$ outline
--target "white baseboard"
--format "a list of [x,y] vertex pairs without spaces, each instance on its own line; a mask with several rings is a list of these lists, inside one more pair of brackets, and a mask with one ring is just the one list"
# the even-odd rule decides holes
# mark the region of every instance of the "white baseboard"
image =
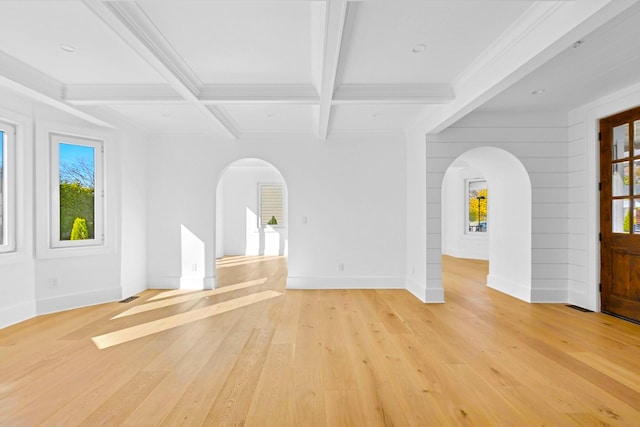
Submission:
[[522,300],[526,302],[531,302],[531,288],[504,278],[493,275],[487,275],[487,286],[491,288],[499,291],[518,299]]
[[118,301],[122,298],[122,287],[117,287],[82,293],[61,295],[56,297],[36,300],[36,310],[38,315],[51,313],[99,304]]
[[426,284],[422,283],[410,278],[408,278],[406,282],[406,290],[413,294],[417,298],[424,303],[444,303],[444,293],[443,289],[436,289],[426,288]]
[[202,278],[191,278],[173,277],[167,276],[169,277],[161,277],[149,278],[146,289],[171,289],[169,290],[178,289],[215,289],[217,285],[217,276],[209,276]]
[[567,303],[568,299],[568,293],[566,289],[532,289],[531,294],[531,303]]
[[286,285],[287,289],[405,289],[405,280],[403,277],[389,276],[370,276],[332,277],[296,277],[288,276]]
[[426,289],[425,298],[425,303],[445,303],[444,291],[442,288],[438,289],[434,289],[428,288]]
[[121,298],[123,299],[137,294],[147,289],[145,281],[140,281],[138,282],[133,282],[122,284],[122,293]]
[[36,305],[34,300],[25,302],[6,307],[0,308],[0,329],[27,320],[36,316]]
[[417,298],[424,303],[426,302],[426,284],[421,283],[409,277],[406,282],[406,289]]

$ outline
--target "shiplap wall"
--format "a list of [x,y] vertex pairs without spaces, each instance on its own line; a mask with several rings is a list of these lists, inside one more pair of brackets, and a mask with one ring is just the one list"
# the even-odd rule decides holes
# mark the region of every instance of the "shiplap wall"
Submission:
[[439,134],[426,136],[427,251],[427,275],[428,287],[441,286],[441,192],[442,180],[448,167],[458,156],[471,149],[479,147],[495,147],[510,152],[522,162],[530,177],[532,188],[532,265],[531,302],[566,302],[569,276],[569,232],[579,227],[569,215],[569,150],[567,121],[566,114],[542,114],[477,112],[470,115]]

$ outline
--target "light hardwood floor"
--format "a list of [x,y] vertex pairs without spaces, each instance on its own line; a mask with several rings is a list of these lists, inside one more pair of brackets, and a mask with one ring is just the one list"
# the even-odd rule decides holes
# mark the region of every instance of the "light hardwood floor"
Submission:
[[443,257],[443,275],[447,304],[424,305],[404,290],[369,290],[285,291],[286,263],[283,258],[232,257],[218,263],[219,290],[188,292],[147,290],[129,304],[112,303],[43,316],[0,330],[0,426],[118,426],[240,425],[251,426],[553,426],[640,425],[640,327],[605,315],[580,312],[560,304],[527,304],[484,287],[487,263]]

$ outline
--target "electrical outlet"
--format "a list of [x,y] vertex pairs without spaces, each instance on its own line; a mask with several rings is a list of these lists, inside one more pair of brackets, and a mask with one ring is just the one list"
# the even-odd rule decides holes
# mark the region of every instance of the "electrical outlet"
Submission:
[[338,266],[338,271],[343,272],[344,270],[344,263],[339,263]]
[[53,289],[58,287],[58,279],[56,278],[50,278],[48,281],[48,287]]
[[198,266],[195,262],[194,264],[192,264],[191,269],[192,271],[196,271],[198,270]]

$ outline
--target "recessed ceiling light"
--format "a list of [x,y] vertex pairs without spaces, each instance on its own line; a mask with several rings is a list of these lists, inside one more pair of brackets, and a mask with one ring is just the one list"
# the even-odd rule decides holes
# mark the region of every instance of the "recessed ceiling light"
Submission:
[[420,53],[425,51],[426,47],[426,45],[424,44],[417,44],[410,50],[414,53]]
[[272,118],[276,116],[276,114],[274,113],[268,113],[267,116],[267,118]]
[[546,91],[543,89],[539,89],[532,91],[531,94],[534,95],[539,95],[544,93]]
[[583,40],[579,40],[575,42],[572,46],[572,48],[575,48],[573,49],[580,47],[584,42]]
[[374,113],[373,114],[372,112],[371,117],[376,118],[382,115],[380,114],[382,113],[376,112]]
[[73,53],[76,51],[75,47],[65,44],[60,44],[58,45],[61,50],[68,53]]

